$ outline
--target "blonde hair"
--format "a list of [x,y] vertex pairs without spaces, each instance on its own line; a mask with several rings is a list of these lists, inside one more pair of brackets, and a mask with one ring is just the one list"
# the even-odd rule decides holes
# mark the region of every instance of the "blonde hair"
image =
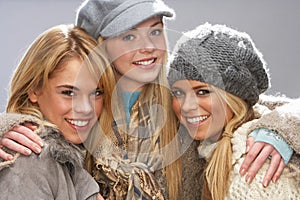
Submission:
[[227,193],[229,185],[230,175],[231,170],[232,166],[232,155],[231,138],[235,130],[244,123],[254,118],[253,108],[243,100],[236,96],[217,88],[212,86],[213,89],[232,111],[233,112],[233,116],[227,123],[224,128],[223,134],[219,141],[205,170],[205,177],[210,191],[203,190],[203,194],[205,197],[208,193],[214,200],[219,200],[224,199]]
[[[160,148],[170,145],[171,141],[176,141],[177,129],[177,119],[175,114],[171,106],[171,96],[168,83],[166,76],[166,65],[168,57],[166,53],[165,61],[162,68],[157,78],[154,82],[146,84],[145,87],[141,93],[139,98],[141,102],[145,102],[148,107],[145,109],[150,109],[150,106],[153,105],[153,94],[157,94],[157,104],[163,107],[166,113],[166,123],[161,127],[156,127],[157,129],[161,128],[159,135],[160,139]],[[168,190],[170,199],[178,199],[180,194],[181,186],[182,182],[181,167],[181,160],[182,159],[178,158],[171,163],[166,163],[164,170],[167,181]],[[106,114],[102,113],[100,120],[106,121],[105,127],[101,127],[104,133],[107,134],[111,133],[113,131],[111,126],[113,119],[113,111],[106,111]],[[125,115],[121,106],[122,105],[121,98],[117,98],[119,99],[115,99],[118,107],[114,106],[113,105],[113,109],[117,109],[117,111],[125,120]],[[88,155],[87,169],[92,172],[93,161],[92,160],[92,155]],[[172,143],[172,150],[174,154],[179,155],[178,144]],[[99,46],[102,46],[102,51],[105,52],[105,45],[100,45],[105,40],[99,36],[98,41]],[[110,91],[111,97],[113,91]],[[163,155],[166,157],[169,155]],[[112,70],[114,68],[111,66]]]
[[110,97],[106,94],[111,81],[109,74],[110,69],[105,69],[107,63],[106,59],[97,48],[97,41],[86,33],[83,29],[69,25],[59,25],[49,29],[37,37],[37,38],[29,47],[17,67],[11,80],[8,103],[6,111],[32,115],[37,117],[43,120],[43,116],[37,104],[32,103],[29,99],[29,93],[47,86],[49,78],[53,75],[54,72],[62,68],[70,59],[80,59],[88,68],[98,83],[100,88],[104,86],[104,106]]

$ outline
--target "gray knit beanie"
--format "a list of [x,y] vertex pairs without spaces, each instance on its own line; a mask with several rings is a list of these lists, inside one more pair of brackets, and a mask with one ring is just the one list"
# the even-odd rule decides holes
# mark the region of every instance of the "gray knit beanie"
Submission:
[[268,72],[265,61],[263,60],[262,55],[258,50],[248,34],[236,31],[223,25],[213,25],[206,23],[189,32],[185,33],[176,44],[175,51],[168,70],[168,79],[171,86],[175,81],[184,79],[200,81],[215,86],[243,99],[251,105],[253,105],[258,101],[259,95],[265,91],[270,86]]
[[152,17],[157,16],[162,16],[171,17],[175,16],[175,12],[170,8],[164,4],[163,0],[85,0],[79,8],[76,15],[76,20],[75,25],[80,27],[84,29],[91,35],[96,39],[100,36],[105,37],[114,37],[119,35],[131,29],[140,23]]

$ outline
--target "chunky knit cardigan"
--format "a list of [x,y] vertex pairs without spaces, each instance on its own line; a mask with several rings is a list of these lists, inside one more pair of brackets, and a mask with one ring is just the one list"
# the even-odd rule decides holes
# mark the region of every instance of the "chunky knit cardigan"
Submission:
[[[300,100],[296,100],[284,105],[284,101],[279,101],[273,102],[268,97],[268,101],[259,102],[268,106],[255,105],[255,111],[258,118],[244,124],[235,131],[231,140],[232,148],[233,152],[232,157],[232,163],[233,167],[231,173],[230,184],[228,194],[226,199],[300,199],[300,157],[299,153],[300,143],[299,137],[300,125]],[[269,161],[263,165],[250,185],[246,183],[244,178],[239,175],[239,170],[246,154],[246,141],[248,134],[256,128],[261,128],[263,127],[268,128],[279,132],[291,146],[295,152],[293,155],[291,160],[276,183],[271,182],[269,186],[265,188],[262,186],[262,182],[269,165]],[[200,144],[198,148],[200,154],[208,159],[209,159],[217,143],[213,143],[206,146]],[[270,110],[269,108],[273,109],[275,110]]]

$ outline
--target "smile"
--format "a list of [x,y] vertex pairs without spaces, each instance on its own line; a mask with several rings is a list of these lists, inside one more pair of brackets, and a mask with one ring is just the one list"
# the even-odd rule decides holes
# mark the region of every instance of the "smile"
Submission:
[[195,124],[199,124],[197,123],[202,122],[206,120],[209,116],[210,115],[204,115],[206,116],[191,117],[187,117],[186,120],[188,123]]
[[86,126],[89,122],[89,120],[70,120],[66,119],[69,123],[75,126],[82,127]]
[[155,62],[156,58],[153,58],[148,60],[136,61],[132,63],[136,65],[141,65],[145,66],[153,64]]

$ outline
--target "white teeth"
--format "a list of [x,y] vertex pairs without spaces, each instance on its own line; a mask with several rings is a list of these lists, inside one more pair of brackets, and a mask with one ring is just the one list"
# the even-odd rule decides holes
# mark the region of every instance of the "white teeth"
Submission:
[[200,117],[188,118],[187,117],[187,122],[194,124],[198,123],[202,121],[203,121],[209,117],[210,116],[198,116]]
[[90,121],[86,121],[72,120],[67,120],[67,121],[76,126],[82,127],[87,125],[89,122]]
[[134,62],[134,64],[143,65],[148,65],[152,64],[155,60],[156,59],[150,59],[152,60],[144,61],[140,61]]

